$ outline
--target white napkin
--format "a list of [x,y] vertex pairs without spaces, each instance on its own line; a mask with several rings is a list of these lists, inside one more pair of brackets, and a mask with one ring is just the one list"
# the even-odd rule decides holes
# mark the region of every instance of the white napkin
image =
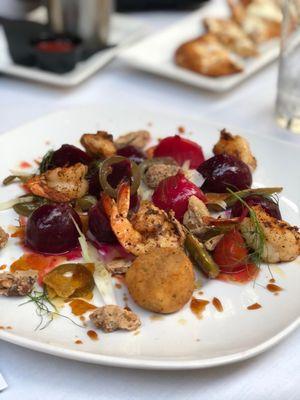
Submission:
[[6,389],[8,386],[6,382],[0,372],[0,392]]

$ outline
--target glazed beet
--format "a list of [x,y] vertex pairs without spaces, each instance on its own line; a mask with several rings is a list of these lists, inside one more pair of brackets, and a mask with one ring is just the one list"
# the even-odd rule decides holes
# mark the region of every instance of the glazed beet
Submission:
[[109,175],[107,180],[110,185],[115,189],[122,180],[126,180],[130,181],[131,175],[131,166],[129,161],[128,160],[124,160],[112,166],[112,173]]
[[232,156],[225,154],[219,154],[207,160],[196,170],[206,179],[201,188],[204,192],[225,193],[227,192],[227,188],[230,188],[233,192],[250,188],[252,183],[252,176],[249,167],[242,161]]
[[117,155],[119,155],[128,158],[133,161],[137,164],[140,164],[144,159],[145,161],[146,157],[144,153],[142,151],[131,145],[128,145],[122,148],[117,151]]
[[190,168],[195,169],[199,167],[205,160],[201,146],[194,142],[190,140],[183,138],[179,135],[175,135],[161,140],[157,146],[154,151],[154,157],[171,157],[176,160],[181,167],[185,161],[190,160]]
[[99,179],[99,168],[100,162],[98,161],[94,161],[96,162],[92,162],[89,166],[89,170],[87,175],[87,179],[89,183],[89,194],[96,197],[98,199],[102,190]]
[[82,150],[72,145],[64,144],[57,150],[53,152],[49,165],[49,169],[58,167],[71,166],[77,163],[81,163],[87,165],[92,161],[89,155]]
[[[265,211],[267,213],[271,216],[277,219],[282,219],[280,211],[278,206],[275,202],[268,198],[256,195],[251,195],[243,199],[250,207],[256,205],[260,205]],[[240,201],[236,202],[231,211],[231,216],[234,217],[238,217],[243,214],[244,210],[246,211],[246,208]]]
[[100,201],[96,205],[91,208],[89,212],[89,229],[90,231],[98,242],[111,243],[116,243],[117,239],[112,230],[110,224],[110,222],[107,217]]
[[68,204],[46,204],[35,210],[28,219],[26,227],[25,244],[35,251],[42,253],[53,254],[61,254],[70,251],[78,245],[78,233],[71,216],[75,220],[80,228],[81,230],[81,222],[77,213]]
[[177,175],[167,178],[160,182],[158,186],[155,190],[152,197],[153,203],[158,207],[166,211],[172,209],[175,213],[176,218],[180,221],[182,221],[184,213],[186,212],[188,205],[188,201],[190,197],[194,195],[200,199],[205,202],[206,200],[205,196],[201,190],[194,184],[188,180],[186,178],[182,172],[178,172]]

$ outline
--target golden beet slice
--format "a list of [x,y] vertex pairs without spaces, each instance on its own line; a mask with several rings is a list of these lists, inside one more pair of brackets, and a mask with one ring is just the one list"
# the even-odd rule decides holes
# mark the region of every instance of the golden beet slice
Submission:
[[82,264],[72,263],[61,265],[51,271],[45,276],[43,280],[44,284],[46,284],[50,294],[53,298],[54,293],[58,296],[63,298],[78,297],[84,297],[84,295],[92,290],[94,286],[93,276],[89,269]]

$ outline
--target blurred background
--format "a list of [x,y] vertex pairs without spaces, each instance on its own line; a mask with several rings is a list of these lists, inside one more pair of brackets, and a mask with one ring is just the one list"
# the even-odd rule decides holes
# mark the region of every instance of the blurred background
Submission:
[[[118,11],[138,11],[170,9],[192,9],[198,7],[204,0],[115,0],[115,6]],[[46,3],[46,0],[0,0],[0,15],[9,17],[20,18],[24,16],[26,12],[32,11],[37,7],[41,5]]]

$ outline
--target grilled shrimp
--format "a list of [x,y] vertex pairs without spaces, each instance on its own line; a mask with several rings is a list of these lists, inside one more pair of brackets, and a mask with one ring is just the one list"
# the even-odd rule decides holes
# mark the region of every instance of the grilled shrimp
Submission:
[[129,252],[135,255],[143,254],[155,248],[166,247],[171,247],[175,248],[182,245],[184,241],[184,232],[180,229],[178,221],[174,222],[174,216],[170,216],[162,210],[156,207],[150,201],[143,201],[138,211],[129,220],[128,216],[130,197],[130,187],[125,183],[120,186],[117,202],[104,193],[102,197],[102,202],[106,213],[110,219],[111,227],[122,246]]
[[195,196],[190,196],[188,204],[188,208],[185,214],[184,213],[183,223],[192,233],[197,234],[201,233],[206,230],[206,225],[203,220],[203,217],[209,217],[210,214],[204,202]]
[[220,133],[220,139],[215,145],[213,149],[215,155],[226,153],[224,154],[232,155],[239,159],[248,165],[253,172],[257,166],[257,162],[251,151],[248,141],[244,138],[238,135],[235,136],[223,129]]
[[[291,226],[286,222],[272,217],[265,212],[261,206],[257,205],[252,207],[252,208],[255,213],[265,237],[262,260],[268,263],[275,263],[293,261],[300,253],[300,237],[299,228]],[[259,246],[259,238],[257,237],[257,233],[250,218],[245,218],[241,224],[241,231],[245,239],[248,246],[255,250],[257,250]]]
[[111,135],[104,131],[99,131],[95,134],[86,134],[82,135],[80,141],[83,146],[88,154],[93,157],[110,157],[116,154],[116,148],[114,144],[112,135]]
[[74,165],[69,167],[59,167],[48,171],[40,175],[35,176],[27,181],[26,186],[32,194],[58,202],[68,202],[75,199],[80,198],[86,194],[88,190],[88,182],[85,178],[88,167],[80,163]]
[[131,145],[141,150],[145,147],[150,140],[151,136],[149,132],[145,130],[140,130],[138,131],[130,132],[121,136],[115,141],[115,146],[116,144],[117,148],[121,148],[127,146],[127,145]]

